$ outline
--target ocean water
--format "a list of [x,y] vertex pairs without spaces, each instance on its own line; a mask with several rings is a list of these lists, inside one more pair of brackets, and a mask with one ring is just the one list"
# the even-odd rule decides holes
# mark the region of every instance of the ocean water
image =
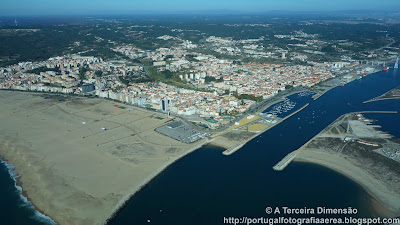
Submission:
[[0,216],[1,214],[0,224],[11,225],[27,224],[32,225],[48,224],[51,225],[56,224],[53,220],[37,211],[34,207],[22,194],[22,189],[17,182],[18,174],[15,170],[14,166],[8,163],[1,158],[0,159]]
[[[283,157],[301,146],[341,115],[348,112],[378,110],[400,110],[400,100],[381,101],[364,104],[362,102],[382,94],[400,84],[400,70],[391,70],[387,72],[380,72],[349,84],[335,88],[314,102],[308,96],[297,99],[295,94],[288,99],[298,102],[298,108],[309,102],[308,107],[251,141],[231,156],[224,156],[220,153],[225,149],[213,146],[206,146],[180,159],[155,178],[132,198],[109,223],[110,225],[119,224],[202,224],[224,224],[223,217],[266,217],[265,207],[316,207],[337,208],[352,207],[358,209],[357,217],[369,217],[374,216],[371,206],[371,199],[361,186],[340,174],[318,165],[297,162],[291,164],[282,172],[272,171],[272,166],[279,162]],[[0,208],[1,224],[49,224],[49,220],[38,217],[31,204],[25,202],[15,184],[15,180],[10,174],[6,165],[0,163]],[[400,114],[365,114],[368,118],[377,119],[383,130],[400,137]]]

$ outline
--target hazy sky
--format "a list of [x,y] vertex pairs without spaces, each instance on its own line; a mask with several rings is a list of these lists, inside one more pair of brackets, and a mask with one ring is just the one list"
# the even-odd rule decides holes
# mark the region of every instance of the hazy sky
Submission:
[[275,10],[315,11],[326,10],[330,11],[335,10],[394,10],[398,9],[400,12],[400,0],[195,0],[121,0],[42,0],[0,0],[0,15],[25,15],[44,14],[48,15],[67,14],[83,14],[116,13],[121,12],[125,13],[143,11],[164,11],[168,12],[183,11],[225,10],[242,11],[251,12]]

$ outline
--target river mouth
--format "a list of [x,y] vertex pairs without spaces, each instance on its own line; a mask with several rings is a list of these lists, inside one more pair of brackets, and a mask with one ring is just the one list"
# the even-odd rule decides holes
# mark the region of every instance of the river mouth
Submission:
[[[341,115],[350,112],[370,110],[377,110],[400,111],[398,100],[361,104],[366,100],[377,96],[400,84],[400,72],[393,73],[377,73],[360,80],[333,89],[315,101],[311,101],[308,107],[292,117],[249,142],[240,150],[230,156],[221,156],[220,149],[210,146],[206,146],[192,153],[178,161],[152,181],[132,198],[108,224],[141,223],[149,219],[155,224],[169,223],[180,224],[198,218],[192,224],[201,224],[206,221],[210,224],[222,224],[223,216],[265,216],[264,208],[268,205],[302,207],[353,207],[358,209],[359,213],[356,217],[395,216],[367,192],[357,183],[330,169],[317,165],[306,163],[297,162],[290,165],[282,172],[274,172],[271,167],[290,152],[300,147]],[[390,118],[384,123],[396,130]],[[392,115],[397,118],[400,114]]]

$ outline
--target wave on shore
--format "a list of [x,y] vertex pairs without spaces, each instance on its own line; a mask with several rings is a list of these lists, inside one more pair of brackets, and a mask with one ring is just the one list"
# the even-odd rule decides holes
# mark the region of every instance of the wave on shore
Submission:
[[17,184],[17,180],[20,176],[17,172],[14,166],[6,161],[1,157],[0,158],[0,163],[4,165],[7,169],[11,179],[14,181],[14,185],[19,196],[21,201],[21,204],[17,206],[20,207],[26,207],[33,211],[34,212],[34,216],[32,218],[40,222],[42,222],[49,225],[56,225],[56,222],[54,221],[49,217],[36,210],[32,203],[22,194],[22,187]]

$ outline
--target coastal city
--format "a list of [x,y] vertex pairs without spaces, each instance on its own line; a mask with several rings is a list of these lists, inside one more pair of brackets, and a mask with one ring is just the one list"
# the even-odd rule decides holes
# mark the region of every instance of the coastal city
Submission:
[[[188,116],[196,115],[203,118],[211,118],[219,123],[223,121],[223,117],[240,114],[245,112],[258,101],[272,98],[281,91],[296,87],[303,87],[308,88],[347,72],[349,76],[344,76],[343,80],[359,77],[363,74],[373,71],[373,67],[366,67],[356,60],[319,63],[307,60],[307,65],[294,65],[266,63],[242,63],[205,54],[190,51],[196,45],[187,40],[179,40],[184,43],[178,47],[160,48],[153,51],[140,49],[130,45],[110,48],[116,52],[121,53],[131,59],[144,58],[152,63],[151,67],[160,72],[167,71],[172,74],[181,82],[190,84],[189,88],[167,84],[161,81],[141,82],[129,81],[128,78],[142,79],[150,76],[145,65],[137,63],[130,63],[126,60],[118,61],[109,61],[93,56],[81,56],[77,54],[54,57],[44,61],[34,62],[23,62],[7,67],[0,68],[0,88],[25,91],[48,92],[81,95],[90,95],[119,101],[128,104],[147,108],[177,115]],[[218,53],[222,47],[231,49],[231,40],[210,36],[205,42],[211,42]],[[307,55],[281,53],[280,60],[285,61],[289,57],[295,60],[299,59],[303,61],[307,59]],[[243,49],[264,49],[258,45],[252,44],[258,40],[238,40],[239,43],[246,43]],[[314,37],[305,33],[297,33],[292,37]],[[173,37],[165,35],[157,39],[173,39]],[[263,53],[263,57],[272,56],[271,52]],[[246,54],[253,54],[255,50],[245,50]],[[352,70],[357,70],[357,74],[349,75]],[[211,128],[216,127],[213,123],[207,125]],[[283,34],[277,38],[287,38]]]
[[[119,79],[130,72],[143,71],[143,66],[114,65],[94,57],[67,56],[36,63],[25,62],[8,68],[2,68],[1,73],[5,78],[0,84],[2,89],[14,89],[18,90],[56,92],[68,94],[87,94],[93,91],[96,96],[107,98],[141,106],[146,106],[153,109],[167,111],[165,107],[161,107],[162,99],[169,103],[168,111],[178,114],[188,115],[197,114],[205,116],[218,116],[223,113],[231,114],[246,111],[255,100],[240,101],[231,93],[244,94],[265,99],[272,97],[289,86],[305,86],[310,87],[322,81],[334,77],[331,72],[333,65],[315,63],[313,66],[294,66],[286,67],[282,65],[260,64],[247,64],[243,66],[239,66],[228,61],[209,56],[198,56],[203,62],[189,64],[189,62],[178,59],[179,64],[178,68],[186,66],[195,68],[188,74],[180,75],[181,79],[204,86],[207,92],[189,90],[161,83],[157,84],[151,82],[134,84],[129,86],[123,84]],[[39,74],[27,73],[31,70],[40,68],[59,69],[60,73],[53,71],[44,71]],[[86,66],[91,70],[85,73],[84,85],[81,85],[79,68]],[[215,80],[222,80],[219,82],[213,81],[208,84],[204,81],[209,77]],[[96,71],[101,71],[101,74],[112,73],[112,75],[96,76]],[[161,57],[163,54],[161,50],[155,57]],[[166,61],[158,61],[153,64],[161,63]],[[182,52],[171,53],[175,55]],[[157,69],[166,69],[161,67]]]

